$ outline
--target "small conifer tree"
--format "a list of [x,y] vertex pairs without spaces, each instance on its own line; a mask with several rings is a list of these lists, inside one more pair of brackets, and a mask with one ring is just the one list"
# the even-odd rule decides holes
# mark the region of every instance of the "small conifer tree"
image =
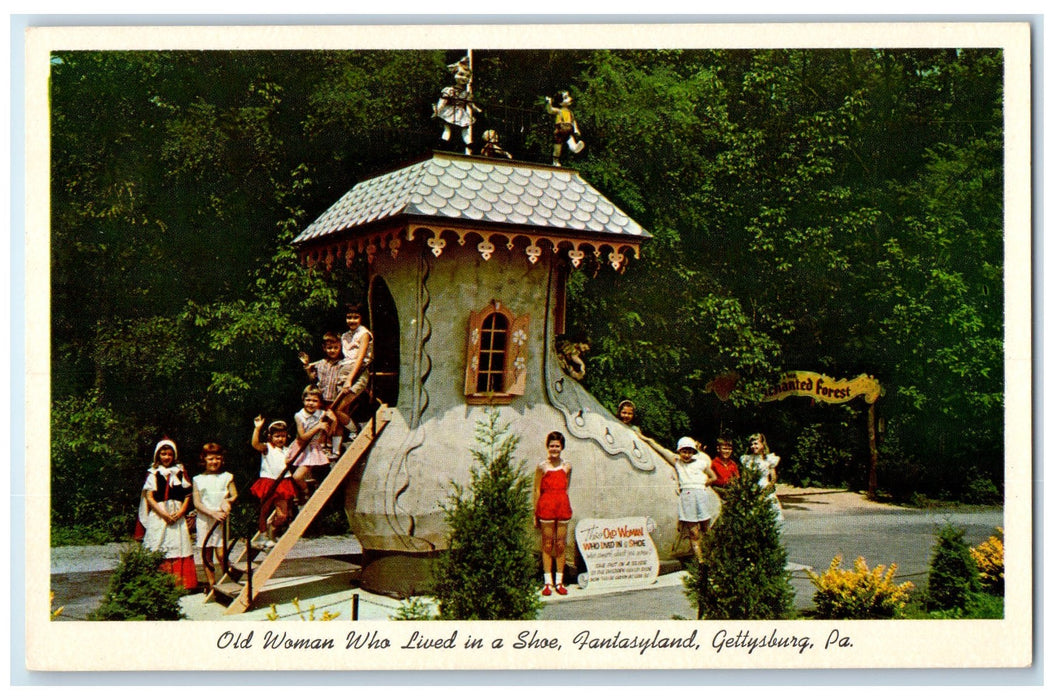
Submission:
[[532,531],[531,478],[525,474],[523,462],[515,466],[511,460],[519,438],[507,434],[509,426],[499,424],[500,415],[495,411],[476,425],[477,449],[471,450],[476,464],[471,470],[468,490],[455,483],[449,503],[443,506],[450,533],[448,547],[440,556],[434,577],[439,619],[523,620],[535,618],[542,604],[537,595],[537,572]]
[[181,619],[180,598],[186,592],[171,573],[161,571],[159,567],[164,560],[164,554],[146,549],[138,543],[122,550],[119,563],[112,575],[102,602],[89,616],[90,620],[111,621],[158,620],[165,621]]
[[787,555],[780,539],[780,527],[775,510],[768,496],[775,487],[762,488],[758,482],[759,475],[748,469],[726,487],[720,516],[702,539],[702,563],[690,562],[685,582],[686,594],[697,607],[699,619],[723,620],[782,619],[792,609],[794,594],[786,569]]
[[964,539],[965,531],[947,523],[938,531],[929,570],[927,598],[929,610],[966,610],[972,597],[980,590],[980,581],[977,567],[969,548]]

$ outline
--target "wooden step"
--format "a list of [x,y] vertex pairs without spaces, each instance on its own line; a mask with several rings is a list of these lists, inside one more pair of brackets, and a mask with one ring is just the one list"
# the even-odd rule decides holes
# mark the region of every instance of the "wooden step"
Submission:
[[[251,589],[253,599],[258,595],[289,552],[340,486],[391,419],[393,410],[382,403],[373,418],[365,423],[356,438],[336,463],[332,465],[327,476],[323,480],[274,547],[258,566],[254,562]],[[249,586],[245,586],[226,610],[226,614],[238,614],[247,610],[251,605]]]
[[231,581],[225,582],[217,582],[213,588],[213,594],[223,597],[231,601],[237,599],[244,587],[244,585]]

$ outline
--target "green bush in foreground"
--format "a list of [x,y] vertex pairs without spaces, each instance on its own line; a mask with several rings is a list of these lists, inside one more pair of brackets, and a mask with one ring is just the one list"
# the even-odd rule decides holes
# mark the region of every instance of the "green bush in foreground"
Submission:
[[768,496],[773,487],[762,489],[758,483],[758,476],[748,470],[740,477],[732,481],[725,491],[721,514],[702,541],[703,564],[690,563],[685,581],[686,595],[696,605],[700,619],[729,620],[784,619],[793,612],[794,592],[786,570],[787,554],[780,539],[780,524]]
[[980,592],[981,588],[977,566],[968,546],[964,540],[965,530],[949,525],[944,526],[938,531],[929,570],[927,598],[929,610],[965,610],[968,606],[970,597]]
[[180,599],[186,590],[178,585],[175,576],[159,569],[164,557],[161,553],[150,551],[137,544],[122,550],[119,564],[112,575],[102,603],[89,616],[89,620],[108,621],[177,620],[183,617],[180,608]]
[[508,425],[498,425],[499,415],[496,411],[489,414],[489,420],[477,422],[476,434],[478,449],[471,450],[476,463],[472,469],[468,491],[457,484],[452,484],[453,494],[444,509],[450,533],[449,546],[441,554],[436,568],[434,594],[439,610],[438,619],[479,620],[533,620],[541,606],[537,593],[538,579],[532,532],[531,479],[524,473],[523,464],[514,465],[511,460],[519,438],[506,435]]

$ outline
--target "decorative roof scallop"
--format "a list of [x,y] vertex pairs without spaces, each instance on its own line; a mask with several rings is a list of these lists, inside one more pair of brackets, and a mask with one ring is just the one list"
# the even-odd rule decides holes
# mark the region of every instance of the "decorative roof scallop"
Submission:
[[[576,171],[547,166],[438,153],[428,159],[359,183],[337,201],[294,240],[294,245],[309,248],[328,245],[333,234],[397,217],[425,217],[443,219],[445,226],[475,229],[493,225],[489,233],[480,233],[486,243],[493,233],[509,225],[530,226],[536,229],[530,237],[532,248],[536,248],[538,239],[549,239],[555,249],[560,242],[568,242],[576,254],[579,242],[589,244],[599,253],[600,245],[612,249],[610,260],[619,269],[623,258],[618,249],[628,247],[637,253],[640,242],[652,236],[588,183]],[[434,254],[439,255],[442,247],[433,246]],[[577,265],[581,258],[572,254],[572,261]],[[392,241],[393,255],[399,243]]]

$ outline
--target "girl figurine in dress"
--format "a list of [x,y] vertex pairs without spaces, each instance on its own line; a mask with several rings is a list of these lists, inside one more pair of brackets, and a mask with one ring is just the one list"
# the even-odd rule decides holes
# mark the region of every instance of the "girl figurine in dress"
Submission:
[[780,457],[770,452],[765,436],[759,432],[749,436],[749,454],[741,456],[740,460],[745,472],[753,472],[760,486],[764,489],[772,488],[767,497],[776,513],[777,521],[782,522],[784,518],[780,504],[775,492],[777,477],[776,468],[780,461]]
[[[572,469],[571,465],[562,459],[561,455],[565,445],[565,436],[555,430],[546,436],[546,446],[548,457],[537,466],[535,474],[533,492],[536,526],[540,528],[543,571],[543,596],[550,596],[554,588],[558,595],[567,595],[567,590],[563,584],[563,575],[568,524],[573,514],[567,491]],[[555,563],[555,582],[553,573]]]
[[202,448],[200,455],[200,465],[204,471],[193,478],[193,500],[197,513],[198,545],[201,549],[207,585],[207,594],[215,584],[215,551],[224,546],[224,522],[228,519],[233,503],[237,498],[237,491],[232,474],[224,469],[224,451],[218,443],[207,443]]
[[456,63],[448,66],[454,77],[455,85],[444,88],[439,99],[433,107],[433,115],[445,123],[441,137],[442,141],[449,141],[452,136],[452,129],[457,128],[461,130],[462,139],[465,145],[465,154],[470,153],[471,127],[476,121],[476,114],[481,110],[474,104],[471,86],[472,73],[467,55]]
[[174,442],[166,438],[158,442],[141,493],[139,520],[144,529],[143,546],[150,550],[163,553],[165,557],[160,569],[173,574],[179,584],[188,590],[197,588],[197,573],[186,516],[192,501],[192,485],[182,464],[178,463],[178,451]]

